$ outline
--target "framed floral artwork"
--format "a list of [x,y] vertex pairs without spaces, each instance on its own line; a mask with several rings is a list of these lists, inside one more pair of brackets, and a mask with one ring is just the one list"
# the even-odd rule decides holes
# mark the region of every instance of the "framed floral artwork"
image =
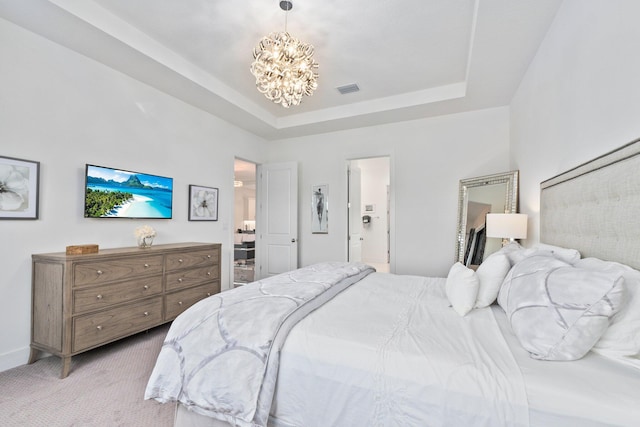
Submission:
[[189,221],[218,221],[218,188],[207,187],[194,185],[189,185],[189,198],[190,202],[189,207]]
[[40,163],[38,162],[8,157],[0,156],[0,219],[38,219],[39,179],[39,171]]

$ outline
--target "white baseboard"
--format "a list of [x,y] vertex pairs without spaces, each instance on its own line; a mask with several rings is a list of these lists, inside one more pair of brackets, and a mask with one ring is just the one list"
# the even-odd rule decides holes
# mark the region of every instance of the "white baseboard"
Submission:
[[19,366],[26,364],[28,360],[30,352],[30,347],[27,346],[7,353],[0,354],[0,372]]

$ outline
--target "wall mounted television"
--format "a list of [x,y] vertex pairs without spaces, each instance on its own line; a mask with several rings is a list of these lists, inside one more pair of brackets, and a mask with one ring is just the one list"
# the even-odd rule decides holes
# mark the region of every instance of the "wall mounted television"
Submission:
[[172,218],[172,205],[173,179],[171,178],[87,164],[85,175],[85,191],[84,214],[85,218],[141,218],[148,219],[153,218],[168,219]]

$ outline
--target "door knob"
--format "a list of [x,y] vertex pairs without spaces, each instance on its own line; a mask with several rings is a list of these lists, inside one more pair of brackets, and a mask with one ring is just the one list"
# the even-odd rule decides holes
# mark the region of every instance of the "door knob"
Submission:
[[291,240],[291,243],[295,243],[296,241],[295,237],[294,239],[293,237]]

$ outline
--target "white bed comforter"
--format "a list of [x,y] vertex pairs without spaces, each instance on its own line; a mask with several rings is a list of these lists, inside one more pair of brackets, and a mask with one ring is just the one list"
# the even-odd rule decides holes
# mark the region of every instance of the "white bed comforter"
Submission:
[[361,264],[323,263],[273,277],[227,292],[216,295],[199,302],[179,316],[171,326],[146,389],[145,399],[154,399],[160,402],[177,401],[197,413],[242,427],[265,426],[271,405],[279,361],[279,353],[287,334],[298,321],[355,282],[374,271],[371,267]]
[[489,308],[476,310],[461,318],[450,306],[444,291],[444,279],[374,273],[346,290],[338,297],[303,320],[291,331],[282,352],[275,399],[270,424],[276,426],[332,427],[372,426],[396,427],[456,426],[527,426],[529,422],[526,393],[521,373]]

